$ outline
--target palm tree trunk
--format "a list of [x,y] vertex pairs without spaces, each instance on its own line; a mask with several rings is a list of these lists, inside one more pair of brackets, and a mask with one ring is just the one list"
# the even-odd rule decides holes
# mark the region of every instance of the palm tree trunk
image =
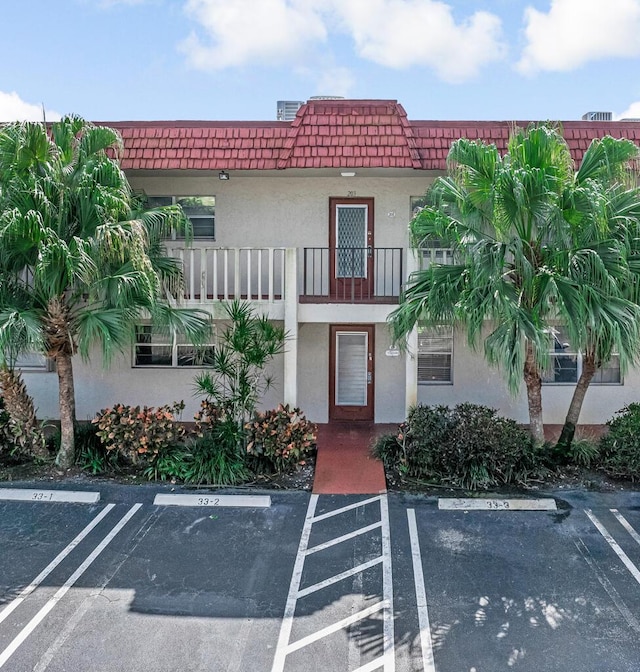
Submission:
[[586,353],[583,357],[582,371],[575,388],[560,436],[555,447],[555,451],[566,457],[571,446],[575,433],[584,399],[590,384],[597,369],[594,357],[592,353]]
[[74,427],[75,423],[75,399],[72,360],[72,356],[68,353],[63,351],[58,353],[56,360],[59,388],[59,403],[60,419],[61,441],[60,448],[56,457],[56,463],[60,468],[67,469],[74,465],[75,453]]
[[524,368],[524,379],[527,392],[528,407],[529,413],[529,430],[535,442],[541,444],[545,442],[542,409],[542,381],[532,345],[527,342],[526,349],[526,356]]

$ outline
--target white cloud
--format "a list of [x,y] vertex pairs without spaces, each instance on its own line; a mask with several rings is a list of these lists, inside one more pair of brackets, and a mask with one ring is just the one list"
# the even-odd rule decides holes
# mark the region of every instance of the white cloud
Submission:
[[194,32],[180,45],[193,66],[205,70],[214,70],[251,63],[285,63],[305,52],[309,45],[326,40],[326,29],[315,5],[321,4],[311,0],[213,0],[188,0],[186,4],[187,14],[200,24],[206,35],[205,42]]
[[[16,92],[7,93],[0,91],[0,122],[21,121],[43,121],[43,110],[41,105],[29,103],[22,100]],[[45,110],[47,121],[53,121],[58,120],[62,117],[58,112],[51,110]]]
[[640,119],[640,101],[636,101],[631,103],[627,109],[623,113],[614,115],[614,119],[618,120],[623,119]]
[[515,67],[523,74],[532,74],[538,71],[571,71],[590,61],[613,57],[630,58],[640,56],[640,0],[571,0],[551,0],[551,6],[548,13],[541,12],[532,7],[527,7],[525,11],[525,36],[527,42],[521,58]]
[[356,81],[352,72],[347,68],[337,66],[329,68],[320,73],[315,85],[316,95],[325,95],[349,97],[351,91]]
[[504,57],[507,48],[502,40],[502,23],[496,15],[479,11],[456,23],[450,5],[437,0],[259,0],[186,0],[186,12],[199,26],[201,33],[194,32],[180,45],[191,64],[199,69],[213,70],[253,63],[287,63],[306,60],[315,47],[340,32],[352,38],[358,56],[386,67],[400,69],[419,66],[433,69],[439,77],[447,81],[460,82],[475,76],[483,66]]
[[482,67],[504,57],[507,48],[502,41],[502,24],[498,17],[490,13],[479,11],[459,23],[455,22],[450,5],[434,0],[334,0],[336,9],[346,30],[353,36],[358,54],[362,57],[387,67],[401,69],[417,66],[430,67],[443,80],[451,82],[461,82],[476,76]]

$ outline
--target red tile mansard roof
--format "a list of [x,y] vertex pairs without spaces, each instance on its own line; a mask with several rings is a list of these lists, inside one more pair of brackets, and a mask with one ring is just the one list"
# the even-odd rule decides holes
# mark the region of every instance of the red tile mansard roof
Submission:
[[[104,122],[121,132],[125,146],[123,165],[124,170],[257,170],[373,168],[431,170],[445,170],[448,148],[455,139],[463,137],[495,143],[500,150],[505,149],[510,130],[514,125],[525,126],[530,122],[486,121],[409,121],[403,107],[394,100],[311,100],[302,106],[293,122],[212,122],[208,121]],[[575,161],[579,162],[592,139],[606,135],[629,138],[640,145],[640,122],[622,122],[566,121],[561,125]]]

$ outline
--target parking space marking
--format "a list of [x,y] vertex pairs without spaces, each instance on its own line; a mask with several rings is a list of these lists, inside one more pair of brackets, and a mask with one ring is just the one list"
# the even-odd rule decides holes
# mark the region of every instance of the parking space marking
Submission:
[[49,564],[32,580],[30,584],[20,591],[18,595],[0,611],[0,624],[41,584],[41,583],[73,550],[101,521],[116,505],[112,503],[106,506]]
[[355,537],[366,533],[382,526],[382,522],[380,521],[364,527],[328,541],[317,545],[311,548],[306,550],[306,555],[310,555],[317,552],[338,544]]
[[[320,630],[297,641],[288,645],[287,649],[287,653],[291,653],[310,644],[366,618],[371,615],[380,611],[387,606],[384,600],[373,605]],[[377,664],[381,667],[381,662]]]
[[474,498],[439,498],[437,507],[441,510],[489,510],[512,511],[555,511],[557,508],[555,500],[547,498],[543,499],[522,499]]
[[303,569],[305,558],[318,499],[318,495],[312,494],[310,498],[293,571],[288,595],[273,664],[271,672],[283,672],[292,628],[295,610]]
[[154,499],[154,505],[177,506],[202,507],[236,507],[259,508],[267,508],[271,506],[271,498],[267,495],[209,495],[165,494],[157,494]]
[[0,667],[1,669],[14,653],[83,574],[141,507],[142,503],[136,503],[128,511],[87,557],[47,603],[42,607],[5,649],[0,654]]
[[619,513],[618,509],[609,509],[628,533],[639,546],[640,544],[640,536],[623,515]]
[[574,544],[595,575],[598,581],[609,596],[627,622],[630,627],[640,634],[640,624],[625,603],[618,592],[602,570],[598,566],[590,551],[581,538],[574,542]]
[[604,526],[592,512],[590,509],[585,509],[586,514],[612,549],[620,559],[636,581],[640,584],[640,571]]
[[297,594],[299,598],[311,594],[345,579],[365,571],[383,562],[383,556],[379,556],[365,563],[363,563],[315,584],[310,585],[306,588],[299,590]]
[[427,599],[422,564],[422,559],[417,529],[415,509],[408,509],[407,513],[413,568],[417,610],[418,614],[423,668],[424,672],[435,672],[435,667]]
[[84,491],[51,490],[12,488],[0,488],[0,500],[39,502],[45,503],[54,502],[96,504],[100,499],[100,492]]
[[381,501],[381,497],[380,495],[339,508],[314,517],[312,521],[313,523],[333,517],[368,504]]
[[[395,672],[394,628],[393,623],[393,595],[388,503],[386,495],[376,496],[315,516],[319,495],[311,495],[299,544],[272,669],[272,672],[283,672],[287,655],[303,648],[329,635],[355,624],[374,613],[382,611],[383,615],[382,646],[382,654],[374,660],[351,672],[372,672],[381,668],[386,672]],[[357,612],[294,642],[290,641],[297,600],[352,576],[361,575],[364,571],[382,563],[382,600],[373,605]],[[311,555],[378,528],[381,528],[381,555],[373,559],[303,589],[300,588],[305,559]],[[309,548],[309,541],[313,524],[372,503],[378,503],[380,507],[380,520],[371,524]]]

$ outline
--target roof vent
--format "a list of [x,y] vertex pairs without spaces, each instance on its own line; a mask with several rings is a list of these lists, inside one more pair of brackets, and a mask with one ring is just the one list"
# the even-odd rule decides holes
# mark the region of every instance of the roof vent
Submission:
[[314,96],[312,96],[308,99],[311,101],[326,100],[343,100],[344,96],[319,95],[318,95]]
[[305,103],[303,101],[280,100],[282,101],[277,101],[277,121],[291,121],[295,119],[297,111]]
[[589,121],[612,121],[612,112],[598,111],[591,111],[586,113],[582,116],[582,120]]

